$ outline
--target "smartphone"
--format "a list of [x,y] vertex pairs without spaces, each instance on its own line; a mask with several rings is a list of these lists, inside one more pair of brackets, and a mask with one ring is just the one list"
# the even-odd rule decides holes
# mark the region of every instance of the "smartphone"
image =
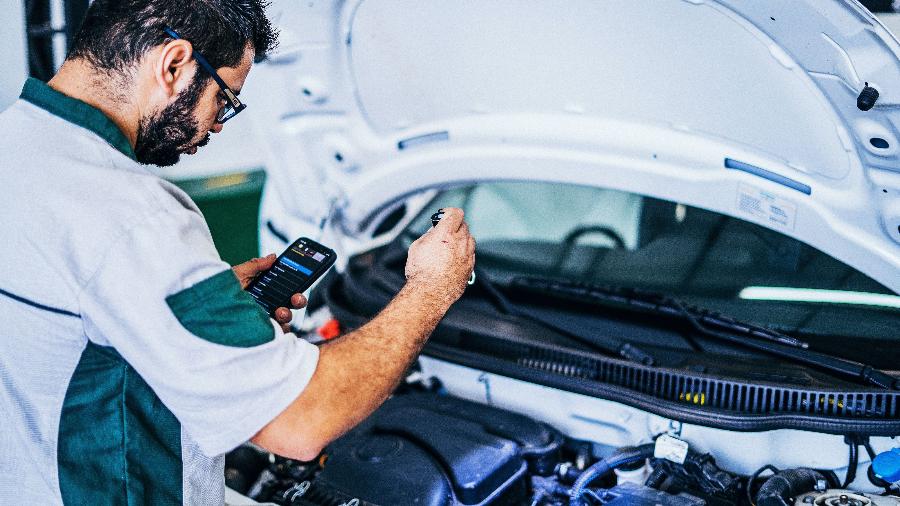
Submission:
[[326,273],[338,257],[334,251],[306,237],[302,237],[297,240],[279,256],[271,268],[261,273],[245,288],[256,300],[270,316],[274,317],[275,310],[280,307],[292,308],[290,301],[291,296],[296,293],[302,293],[311,287],[313,283]]

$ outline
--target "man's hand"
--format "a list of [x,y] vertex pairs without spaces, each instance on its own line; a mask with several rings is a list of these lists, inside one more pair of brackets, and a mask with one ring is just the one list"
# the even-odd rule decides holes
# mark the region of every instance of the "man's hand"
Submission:
[[410,246],[406,267],[407,282],[393,300],[376,316],[360,328],[320,346],[316,370],[307,386],[289,406],[251,439],[256,444],[280,455],[304,461],[316,459],[323,447],[359,423],[385,401],[401,380],[433,331],[452,304],[462,295],[473,268],[475,243],[463,221],[463,210],[445,207],[443,219]]
[[[231,268],[240,282],[242,288],[245,289],[254,278],[260,273],[268,269],[273,265],[277,258],[274,253],[262,258],[255,258]],[[275,312],[275,318],[285,332],[290,332],[290,328],[289,324],[292,318],[292,313],[287,307],[280,307]],[[291,304],[296,309],[300,309],[306,306],[307,300],[303,293],[298,293],[291,296]]]
[[412,244],[409,250],[405,271],[408,282],[420,284],[445,296],[449,303],[456,301],[462,294],[474,268],[475,259],[474,255],[475,241],[469,233],[468,225],[464,221],[464,212],[458,208],[444,208],[444,216],[436,226],[430,229]]

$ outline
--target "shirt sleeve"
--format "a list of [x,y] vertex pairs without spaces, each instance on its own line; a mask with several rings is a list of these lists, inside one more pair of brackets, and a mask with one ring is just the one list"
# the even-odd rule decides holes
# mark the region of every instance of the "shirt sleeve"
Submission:
[[319,348],[280,329],[242,288],[228,265],[219,259],[203,217],[188,209],[158,212],[124,233],[110,248],[98,269],[84,287],[78,300],[88,339],[97,344],[114,348],[141,376],[208,456],[223,454],[246,441],[277,416],[301,393],[315,372]]

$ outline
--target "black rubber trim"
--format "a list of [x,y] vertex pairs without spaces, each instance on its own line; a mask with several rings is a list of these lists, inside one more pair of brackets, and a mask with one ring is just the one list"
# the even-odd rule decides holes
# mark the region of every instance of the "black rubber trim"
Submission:
[[688,423],[729,430],[751,432],[790,428],[841,435],[852,434],[865,434],[875,436],[900,436],[900,420],[830,419],[812,416],[784,414],[763,415],[747,414],[736,414],[708,408],[698,409],[684,404],[676,403],[616,386],[553,374],[522,367],[518,365],[458,350],[445,345],[429,342],[423,351],[424,355],[483,371],[620,403],[664,417]]
[[403,150],[408,148],[436,142],[449,141],[449,131],[438,131],[401,140],[397,144],[398,150]]
[[48,306],[14,294],[0,288],[0,295],[4,295],[19,302],[26,304],[35,308],[54,313],[77,318],[81,318],[81,315],[76,313],[61,309]]

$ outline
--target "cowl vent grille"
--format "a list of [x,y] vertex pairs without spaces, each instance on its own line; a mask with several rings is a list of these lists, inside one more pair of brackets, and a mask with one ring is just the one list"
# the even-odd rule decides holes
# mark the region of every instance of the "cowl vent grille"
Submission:
[[[451,344],[432,341],[426,347],[426,354],[489,371],[590,395],[610,398],[655,411],[665,402],[676,411],[713,419],[729,413],[736,421],[752,415],[802,417],[811,422],[799,425],[790,421],[773,421],[766,428],[793,427],[819,427],[814,420],[833,421],[837,424],[822,430],[840,433],[849,428],[855,431],[854,419],[864,424],[871,422],[878,426],[857,426],[862,430],[888,431],[892,434],[900,434],[900,393],[863,387],[819,389],[755,382],[751,380],[725,379],[698,373],[647,366],[590,353],[565,349],[550,344],[516,342],[495,336],[465,336]],[[615,390],[618,395],[607,395],[599,392]],[[747,420],[747,429],[759,426]]]
[[708,378],[616,362],[573,356],[565,352],[528,347],[527,356],[514,357],[517,365],[571,378],[589,380],[618,386],[666,400],[703,407],[752,414],[792,413],[841,417],[900,418],[898,411],[898,393],[852,392],[833,392],[751,384],[743,382]]

